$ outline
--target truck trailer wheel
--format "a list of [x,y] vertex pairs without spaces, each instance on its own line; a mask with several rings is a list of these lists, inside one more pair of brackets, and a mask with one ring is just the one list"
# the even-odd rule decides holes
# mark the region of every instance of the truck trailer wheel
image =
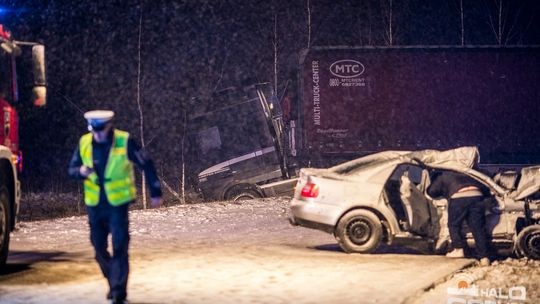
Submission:
[[533,225],[525,228],[518,234],[517,238],[516,243],[518,254],[526,257],[532,259],[540,260],[540,225]]
[[10,231],[10,215],[11,213],[10,208],[8,191],[5,185],[1,185],[0,188],[0,267],[4,265],[7,259],[9,243]]
[[337,226],[335,235],[340,246],[346,253],[370,253],[377,249],[382,239],[383,233],[381,221],[373,212],[367,210],[357,209],[349,212],[342,217]]

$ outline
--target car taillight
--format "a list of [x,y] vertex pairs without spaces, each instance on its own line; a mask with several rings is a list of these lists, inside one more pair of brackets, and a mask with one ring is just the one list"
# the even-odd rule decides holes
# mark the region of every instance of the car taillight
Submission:
[[318,197],[319,193],[319,186],[313,183],[309,183],[309,182],[302,188],[301,195],[302,197],[313,198],[314,198]]

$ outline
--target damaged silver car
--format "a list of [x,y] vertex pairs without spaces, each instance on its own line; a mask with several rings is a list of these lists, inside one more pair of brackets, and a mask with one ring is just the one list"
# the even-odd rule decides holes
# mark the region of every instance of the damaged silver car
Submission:
[[[492,195],[486,201],[486,228],[493,247],[501,255],[513,254],[540,260],[540,166],[525,167],[518,172],[511,171],[499,173],[492,178],[475,169],[480,161],[477,147],[463,147],[445,151],[430,150],[412,151],[389,151],[373,154],[326,169],[301,168],[294,196],[291,202],[291,215],[290,220],[292,224],[320,230],[333,234],[344,251],[351,253],[367,253],[375,251],[381,243],[408,245],[420,242],[426,245],[430,252],[445,253],[449,247],[450,239],[447,224],[447,201],[442,198],[431,198],[426,191],[430,183],[430,173],[433,169],[460,172],[473,178],[487,187]],[[466,233],[468,245],[474,247],[474,239],[465,224],[462,232]]]

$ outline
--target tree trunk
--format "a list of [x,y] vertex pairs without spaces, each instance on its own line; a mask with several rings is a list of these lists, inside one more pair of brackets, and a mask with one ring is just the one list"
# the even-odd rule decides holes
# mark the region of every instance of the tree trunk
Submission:
[[181,147],[182,155],[182,166],[181,171],[182,169],[181,176],[181,202],[183,205],[186,201],[185,194],[185,142],[187,123],[187,113],[188,112],[184,111],[183,132]]
[[311,44],[311,25],[312,27],[311,20],[311,9],[310,0],[307,0],[307,27],[308,33],[307,38],[307,48],[310,48]]
[[460,8],[461,26],[461,46],[464,46],[464,15],[463,0],[460,0]]
[[499,0],[499,5],[498,10],[499,8],[498,17],[498,39],[499,45],[502,45],[503,41],[502,32],[502,8],[503,10],[502,4],[503,6],[502,0]]
[[278,90],[278,43],[277,22],[277,14],[278,13],[274,12],[274,36],[273,40],[274,60],[274,89],[276,93]]
[[393,44],[393,39],[392,26],[392,22],[393,4],[393,0],[389,0],[389,36],[390,46],[394,45]]
[[[144,123],[142,106],[141,101],[141,55],[142,33],[142,20],[143,16],[142,9],[143,1],[141,0],[139,8],[140,11],[139,22],[138,51],[137,81],[137,94],[136,99],[139,113],[140,125],[139,131],[140,133],[141,148],[143,149],[145,148],[144,133]],[[141,180],[142,200],[143,209],[147,209],[146,180],[145,176],[143,171]]]
[[[388,23],[385,29],[385,35],[384,37],[387,45],[392,46],[394,43],[393,34],[394,36],[393,29],[393,0],[388,0],[388,2],[385,1],[387,0],[381,0],[381,9],[383,12],[383,18],[385,18],[384,22]],[[385,11],[386,8],[386,13]]]

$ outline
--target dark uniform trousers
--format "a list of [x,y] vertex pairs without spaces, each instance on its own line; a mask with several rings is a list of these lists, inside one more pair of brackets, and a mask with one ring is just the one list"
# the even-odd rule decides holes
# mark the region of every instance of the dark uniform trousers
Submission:
[[[129,232],[128,203],[122,205],[117,207],[111,206],[108,202],[100,200],[99,204],[94,207],[88,207],[88,214],[90,230],[90,236],[91,242],[95,250],[95,258],[99,265],[103,274],[107,278],[110,289],[110,295],[114,298],[126,298],[126,292],[129,269],[128,254],[129,238],[130,240]],[[112,257],[108,250],[108,236],[110,232],[112,239]]]
[[483,196],[471,196],[473,197],[449,198],[448,215],[449,222],[448,225],[450,235],[454,248],[464,248],[465,244],[461,232],[462,223],[466,220],[475,240],[476,252],[480,257],[488,257],[488,241],[485,229],[485,207],[483,203]]

